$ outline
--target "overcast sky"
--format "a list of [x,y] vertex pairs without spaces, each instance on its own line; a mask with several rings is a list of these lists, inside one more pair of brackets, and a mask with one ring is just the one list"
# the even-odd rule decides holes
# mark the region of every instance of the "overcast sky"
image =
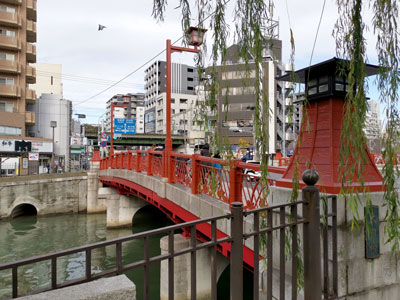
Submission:
[[[37,62],[62,64],[64,98],[74,101],[74,113],[86,113],[88,123],[97,123],[99,118],[105,111],[105,102],[117,93],[131,93],[143,91],[145,67],[141,68],[121,84],[82,104],[77,104],[99,93],[110,85],[89,84],[84,77],[113,81],[117,81],[137,69],[165,48],[166,39],[176,40],[182,35],[179,9],[173,9],[178,6],[179,0],[170,0],[165,21],[158,24],[152,17],[152,0],[39,0],[37,7],[38,16],[37,27]],[[323,0],[309,0],[305,1],[293,0],[281,1],[276,1],[274,15],[280,22],[280,38],[283,42],[283,61],[289,61],[290,50],[289,21],[294,33],[296,48],[295,64],[297,69],[308,65],[323,4]],[[312,62],[316,63],[335,56],[335,43],[331,33],[337,17],[337,9],[334,0],[327,0]],[[173,62],[193,64],[193,54],[173,54]],[[368,32],[369,52],[369,62],[376,63],[376,59],[373,55],[374,41]],[[98,24],[108,26],[102,31],[98,31]],[[165,52],[156,59],[165,60]],[[229,16],[232,22],[233,17],[230,11]],[[233,31],[229,39],[233,41]],[[213,34],[208,31],[208,38]],[[72,78],[76,81],[68,80]]]

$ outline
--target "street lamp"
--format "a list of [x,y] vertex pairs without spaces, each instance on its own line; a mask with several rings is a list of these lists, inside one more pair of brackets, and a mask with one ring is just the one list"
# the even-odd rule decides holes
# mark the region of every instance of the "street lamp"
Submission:
[[50,126],[52,129],[52,139],[53,149],[51,157],[51,160],[50,173],[53,173],[54,171],[54,154],[55,150],[54,143],[54,130],[57,126],[57,121],[50,121]]
[[[191,46],[194,46],[194,48],[189,48],[179,47],[171,45],[171,40],[168,39],[166,42],[166,102],[166,128],[165,151],[166,157],[169,157],[169,155],[172,150],[171,125],[171,54],[175,52],[186,52],[199,53],[200,51],[197,47],[201,45],[203,42],[204,35],[207,30],[195,27],[190,27],[189,32],[189,40],[188,44]],[[168,166],[166,166],[169,175],[171,173]]]
[[80,166],[81,171],[82,169],[82,146],[84,146],[85,152],[85,156],[86,154],[86,146],[83,145],[83,142],[85,134],[85,128],[84,124],[83,127],[80,122],[81,122],[80,119],[85,119],[86,117],[86,115],[84,114],[80,114],[78,113],[74,115],[76,115],[79,121],[81,131],[80,134],[80,144],[81,150],[80,148],[81,153],[79,157],[80,157],[80,162],[79,160]]
[[114,131],[114,108],[119,107],[124,107],[122,108],[129,107],[129,104],[114,104],[111,100],[111,109],[110,107],[111,113],[111,125],[110,142],[110,155],[111,157],[114,153],[113,145]]

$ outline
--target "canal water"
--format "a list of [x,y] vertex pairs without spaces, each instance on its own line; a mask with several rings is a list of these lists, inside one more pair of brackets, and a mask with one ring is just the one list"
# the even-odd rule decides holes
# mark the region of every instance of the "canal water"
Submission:
[[[0,221],[0,264],[47,253],[124,236],[135,233],[166,226],[173,224],[166,216],[151,206],[147,206],[138,212],[133,220],[134,226],[128,229],[120,229],[106,230],[106,214],[87,215],[83,214],[74,214],[42,217],[27,216],[5,221]],[[50,263],[41,263],[19,268],[19,293],[23,294],[33,290],[48,287],[50,283]],[[57,274],[58,282],[75,279],[85,275],[85,253],[62,257],[57,260],[58,270]],[[104,248],[92,250],[92,273],[94,273],[115,267],[115,246],[109,246]],[[123,263],[129,263],[143,258],[143,239],[123,243]],[[0,271],[0,299],[11,298],[11,271]],[[151,288],[151,299],[159,299],[159,286],[160,274],[159,263],[150,268]],[[126,275],[137,285],[137,299],[143,299],[143,269],[128,271]],[[160,236],[150,238],[150,257],[160,254]]]
[[[0,222],[0,264],[26,258],[106,240],[167,226],[173,224],[163,213],[151,206],[146,206],[135,215],[132,228],[106,230],[106,214],[89,215],[83,214],[74,214],[51,216],[25,216]],[[50,262],[32,264],[18,269],[19,285],[19,294],[24,294],[33,290],[42,289],[50,286],[51,276],[51,269]],[[57,260],[57,275],[58,283],[83,277],[85,273],[85,253],[78,254],[62,257]],[[100,272],[115,267],[115,246],[110,246],[92,251],[92,273]],[[123,243],[122,251],[124,264],[143,259],[144,241],[141,239]],[[153,264],[150,269],[150,299],[160,299],[159,287],[160,283],[160,264]],[[0,271],[0,299],[10,298],[12,289],[11,282],[11,271]],[[137,299],[143,299],[143,269],[139,268],[125,273],[136,285]],[[229,299],[229,267],[227,267],[221,276],[218,283],[218,299]],[[245,270],[244,279],[244,299],[252,299],[252,274]],[[160,241],[161,235],[150,238],[150,256],[160,255]]]

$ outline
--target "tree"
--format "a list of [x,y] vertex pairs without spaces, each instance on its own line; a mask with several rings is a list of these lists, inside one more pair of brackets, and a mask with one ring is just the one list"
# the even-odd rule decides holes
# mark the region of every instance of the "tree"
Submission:
[[[340,160],[343,180],[346,176],[344,170],[351,170],[350,179],[355,174],[361,174],[365,156],[363,150],[366,141],[363,131],[367,110],[366,93],[367,87],[364,82],[365,74],[364,64],[368,59],[366,52],[365,25],[362,11],[368,6],[372,7],[374,13],[372,25],[374,34],[377,36],[376,51],[380,67],[377,81],[380,94],[380,101],[384,104],[386,117],[388,121],[387,131],[383,141],[383,154],[385,165],[382,171],[386,188],[384,195],[384,203],[387,207],[385,234],[388,242],[392,242],[397,250],[400,245],[400,225],[399,216],[400,200],[394,186],[399,170],[392,159],[395,154],[394,142],[397,137],[397,128],[393,125],[399,121],[399,92],[400,74],[399,70],[400,54],[399,32],[397,24],[399,17],[399,0],[336,0],[338,8],[338,19],[333,33],[336,40],[337,56],[350,60],[350,70],[347,74],[349,89],[346,103]],[[182,11],[182,27],[185,33],[189,29],[192,9],[196,11],[199,26],[203,26],[206,21],[210,23],[208,27],[212,32],[213,41],[211,47],[212,69],[215,75],[217,64],[223,65],[226,52],[226,43],[229,30],[226,13],[228,2],[235,2],[235,32],[240,50],[240,56],[247,65],[251,59],[256,65],[255,95],[257,99],[254,122],[257,146],[261,153],[265,153],[268,141],[268,131],[262,129],[268,128],[268,116],[269,112],[266,92],[262,89],[261,80],[262,51],[268,40],[264,33],[273,18],[272,13],[273,1],[261,0],[209,0],[195,0],[195,7],[191,7],[189,0],[180,0],[180,7]],[[208,85],[208,94],[204,109],[215,111],[219,85],[215,76],[211,76]],[[153,0],[153,17],[162,22],[167,4],[167,0]],[[266,157],[262,156],[262,182],[267,185]],[[359,204],[359,197],[350,197],[354,214]],[[292,30],[290,38],[292,48],[291,63],[294,63],[295,45]],[[202,53],[196,58],[199,69],[204,70]],[[260,116],[262,106],[264,114]],[[356,160],[349,160],[352,155]],[[363,177],[358,179],[363,184]],[[207,49],[205,44],[203,51]]]

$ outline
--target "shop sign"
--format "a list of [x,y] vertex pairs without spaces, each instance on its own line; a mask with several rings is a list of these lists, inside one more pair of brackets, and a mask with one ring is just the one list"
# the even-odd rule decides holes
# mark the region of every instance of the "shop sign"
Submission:
[[81,145],[81,138],[71,137],[71,146],[76,145]]
[[26,158],[23,158],[23,168],[26,169],[28,168],[28,164],[29,164],[28,162],[28,158],[24,157]]
[[31,141],[32,144],[31,149],[32,152],[43,153],[52,153],[53,151],[53,143],[51,142],[35,141]]
[[32,152],[31,151],[28,155],[29,160],[32,161],[38,161],[39,159],[39,153]]
[[0,152],[14,152],[15,150],[15,140],[9,140],[3,139],[1,140],[0,141]]

